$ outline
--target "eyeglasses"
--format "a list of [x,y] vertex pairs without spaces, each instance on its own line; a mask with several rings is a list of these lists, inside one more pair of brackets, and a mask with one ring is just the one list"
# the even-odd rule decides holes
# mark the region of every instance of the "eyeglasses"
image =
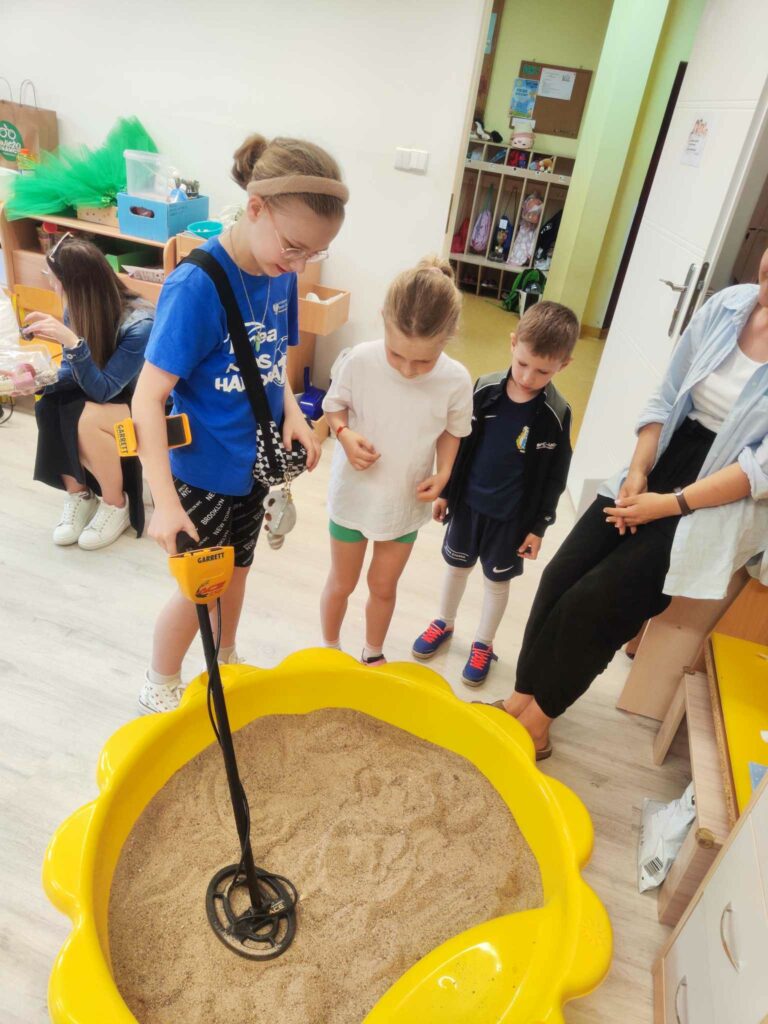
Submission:
[[285,247],[283,239],[278,231],[273,217],[269,208],[265,203],[264,208],[271,222],[280,247],[282,258],[289,263],[303,261],[307,263],[317,263],[328,259],[329,255],[328,250],[319,250],[314,252],[304,249],[293,247]]
[[55,264],[55,256],[64,241],[69,238],[73,238],[74,236],[72,232],[67,231],[59,239],[51,250],[47,253],[47,261],[52,264]]

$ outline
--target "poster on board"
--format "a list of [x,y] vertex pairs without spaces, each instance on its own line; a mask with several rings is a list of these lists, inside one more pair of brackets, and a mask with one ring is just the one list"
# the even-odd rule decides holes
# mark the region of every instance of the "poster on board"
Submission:
[[534,106],[539,86],[539,81],[530,79],[516,78],[514,84],[512,96],[510,103],[510,110],[511,114],[528,118],[532,116]]
[[570,101],[573,93],[574,84],[576,79],[576,72],[573,71],[543,67],[541,73],[538,95],[544,98],[554,99],[564,101]]

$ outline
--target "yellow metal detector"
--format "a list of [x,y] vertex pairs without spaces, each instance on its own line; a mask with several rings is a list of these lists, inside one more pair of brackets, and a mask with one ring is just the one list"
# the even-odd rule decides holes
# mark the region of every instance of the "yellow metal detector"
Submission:
[[[246,958],[257,960],[273,959],[285,952],[295,937],[297,889],[287,878],[267,871],[255,865],[250,840],[250,808],[239,773],[218,661],[221,632],[221,598],[230,583],[234,569],[234,547],[228,546],[196,549],[192,538],[182,531],[176,538],[177,554],[169,556],[169,567],[184,596],[195,604],[208,675],[208,712],[213,730],[222,752],[241,852],[240,861],[222,868],[211,878],[206,895],[206,913],[214,933],[229,949]],[[132,420],[126,419],[115,425],[115,435],[121,456],[136,454],[136,436]],[[218,637],[214,639],[209,610],[211,601],[217,602]],[[189,443],[189,425],[184,416],[186,439],[181,444]]]

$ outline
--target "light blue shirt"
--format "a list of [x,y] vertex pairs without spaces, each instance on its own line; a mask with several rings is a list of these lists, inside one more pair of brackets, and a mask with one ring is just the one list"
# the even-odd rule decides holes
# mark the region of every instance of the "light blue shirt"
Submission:
[[[718,431],[699,475],[699,480],[737,462],[750,481],[751,495],[736,502],[699,510],[680,520],[674,537],[669,570],[664,587],[665,594],[704,599],[723,598],[733,573],[743,566],[768,586],[768,407],[768,362],[756,369]],[[663,381],[640,415],[635,431],[651,423],[663,423],[656,460],[663,454],[673,435],[693,409],[692,388],[717,369],[735,348],[739,337],[757,302],[758,285],[745,285],[728,288],[714,295],[694,316],[675,349]],[[599,493],[615,498],[628,472],[628,468],[602,485]]]

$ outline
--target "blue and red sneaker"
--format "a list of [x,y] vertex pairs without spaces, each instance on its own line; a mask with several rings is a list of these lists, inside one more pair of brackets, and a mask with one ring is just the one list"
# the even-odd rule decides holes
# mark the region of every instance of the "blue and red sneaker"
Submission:
[[492,646],[476,641],[472,643],[469,657],[462,674],[463,681],[468,685],[474,687],[482,685],[488,675],[492,662],[498,660],[498,656],[494,654]]
[[453,628],[448,628],[444,620],[434,619],[426,629],[415,641],[412,647],[412,653],[418,660],[428,660],[436,654],[440,646],[453,635]]

